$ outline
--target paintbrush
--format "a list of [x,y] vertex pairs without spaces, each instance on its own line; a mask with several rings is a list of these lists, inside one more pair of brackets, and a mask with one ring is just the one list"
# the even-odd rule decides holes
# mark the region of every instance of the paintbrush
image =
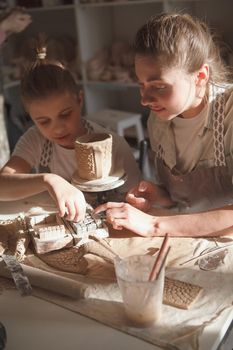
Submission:
[[170,249],[168,246],[169,237],[167,233],[166,233],[160,249],[157,256],[154,264],[150,273],[148,281],[151,282],[158,278],[159,274],[161,271],[162,267],[164,264],[167,256]]

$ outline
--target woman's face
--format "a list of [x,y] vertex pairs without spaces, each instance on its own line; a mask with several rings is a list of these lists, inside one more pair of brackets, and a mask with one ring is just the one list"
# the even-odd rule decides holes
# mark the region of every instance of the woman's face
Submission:
[[74,148],[74,143],[77,136],[83,131],[81,122],[82,96],[81,94],[76,94],[69,92],[62,92],[64,93],[55,94],[43,99],[37,99],[27,103],[26,106],[28,112],[34,122],[44,137],[51,141],[56,143],[65,148],[71,149]]
[[153,57],[149,56],[142,56],[136,55],[135,62],[135,70],[140,86],[141,100],[141,104],[147,107],[156,114],[157,117],[165,121],[170,120],[179,115],[185,118],[191,118],[199,113],[198,107],[202,101],[197,96],[196,74],[187,74],[182,69],[174,68],[160,68]]

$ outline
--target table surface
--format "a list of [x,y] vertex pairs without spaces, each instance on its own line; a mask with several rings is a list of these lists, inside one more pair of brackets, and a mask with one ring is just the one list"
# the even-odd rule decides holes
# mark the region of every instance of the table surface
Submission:
[[[98,322],[33,296],[21,297],[16,290],[5,290],[0,296],[0,320],[4,325],[6,329],[8,338],[7,343],[6,350],[27,350],[31,349],[36,350],[73,350],[83,348],[86,350],[93,349],[107,349],[116,350],[120,349],[149,350],[157,350],[159,348],[142,340],[106,326]],[[230,325],[233,318],[233,311],[226,310],[217,321],[205,328],[200,340],[200,350],[214,350],[218,349],[221,342]],[[26,200],[11,202],[0,202],[0,219],[8,219],[17,216],[18,212],[26,211],[37,204],[48,208],[48,197],[43,194]]]

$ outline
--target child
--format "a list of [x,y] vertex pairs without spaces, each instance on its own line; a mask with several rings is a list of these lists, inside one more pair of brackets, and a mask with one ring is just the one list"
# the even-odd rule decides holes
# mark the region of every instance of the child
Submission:
[[[214,41],[207,26],[201,21],[186,14],[162,14],[149,20],[138,32],[135,39],[135,70],[140,84],[141,100],[142,105],[147,106],[151,111],[148,123],[148,130],[152,149],[155,156],[155,162],[156,184],[142,181],[128,193],[126,199],[128,203],[107,203],[97,208],[96,213],[106,209],[108,219],[117,230],[125,227],[143,236],[162,236],[168,233],[172,236],[214,236],[233,232],[228,229],[232,227],[233,203],[233,188],[232,184],[233,164],[233,90],[231,85],[227,84],[227,71],[221,60],[219,50]],[[153,204],[168,207],[177,206],[176,215],[170,211],[168,216],[156,216],[156,211],[152,209]]]
[[[45,191],[49,193],[56,203],[61,216],[66,215],[67,219],[77,221],[85,216],[86,203],[82,192],[69,183],[76,168],[74,145],[76,138],[87,133],[98,132],[107,132],[104,128],[81,118],[83,99],[82,93],[77,91],[77,86],[72,75],[61,63],[46,60],[46,46],[39,50],[37,59],[25,73],[21,81],[21,96],[25,109],[31,117],[35,125],[28,130],[19,140],[11,158],[2,169],[0,173],[0,200],[16,200]],[[113,133],[114,161],[122,161],[125,171],[128,176],[128,189],[139,181],[140,174],[130,148],[125,140]],[[36,169],[36,174],[32,173],[32,169]]]

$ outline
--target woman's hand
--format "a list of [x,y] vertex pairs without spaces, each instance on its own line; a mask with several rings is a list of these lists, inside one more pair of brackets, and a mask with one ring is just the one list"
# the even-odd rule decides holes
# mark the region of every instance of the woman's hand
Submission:
[[133,188],[127,193],[126,197],[126,201],[130,204],[136,208],[145,212],[148,212],[154,204],[160,205],[160,206],[169,208],[175,204],[170,198],[167,192],[163,189],[156,185],[151,182],[145,181],[141,181],[137,186]]
[[126,201],[130,204],[136,208],[146,212],[150,209],[156,200],[156,185],[150,182],[145,181],[141,181],[140,183],[129,191],[126,196]]
[[66,219],[73,221],[79,221],[84,219],[86,211],[86,202],[83,193],[61,177],[57,175],[53,174],[46,174],[44,178],[45,183],[48,191],[51,196],[55,201],[59,210],[60,217],[66,216]]
[[113,228],[120,231],[123,227],[136,233],[142,236],[155,236],[157,231],[156,226],[156,218],[152,216],[141,211],[127,203],[121,202],[123,203],[108,202],[97,207],[94,211],[94,213],[98,213],[106,210],[106,218],[108,222],[112,224]]

